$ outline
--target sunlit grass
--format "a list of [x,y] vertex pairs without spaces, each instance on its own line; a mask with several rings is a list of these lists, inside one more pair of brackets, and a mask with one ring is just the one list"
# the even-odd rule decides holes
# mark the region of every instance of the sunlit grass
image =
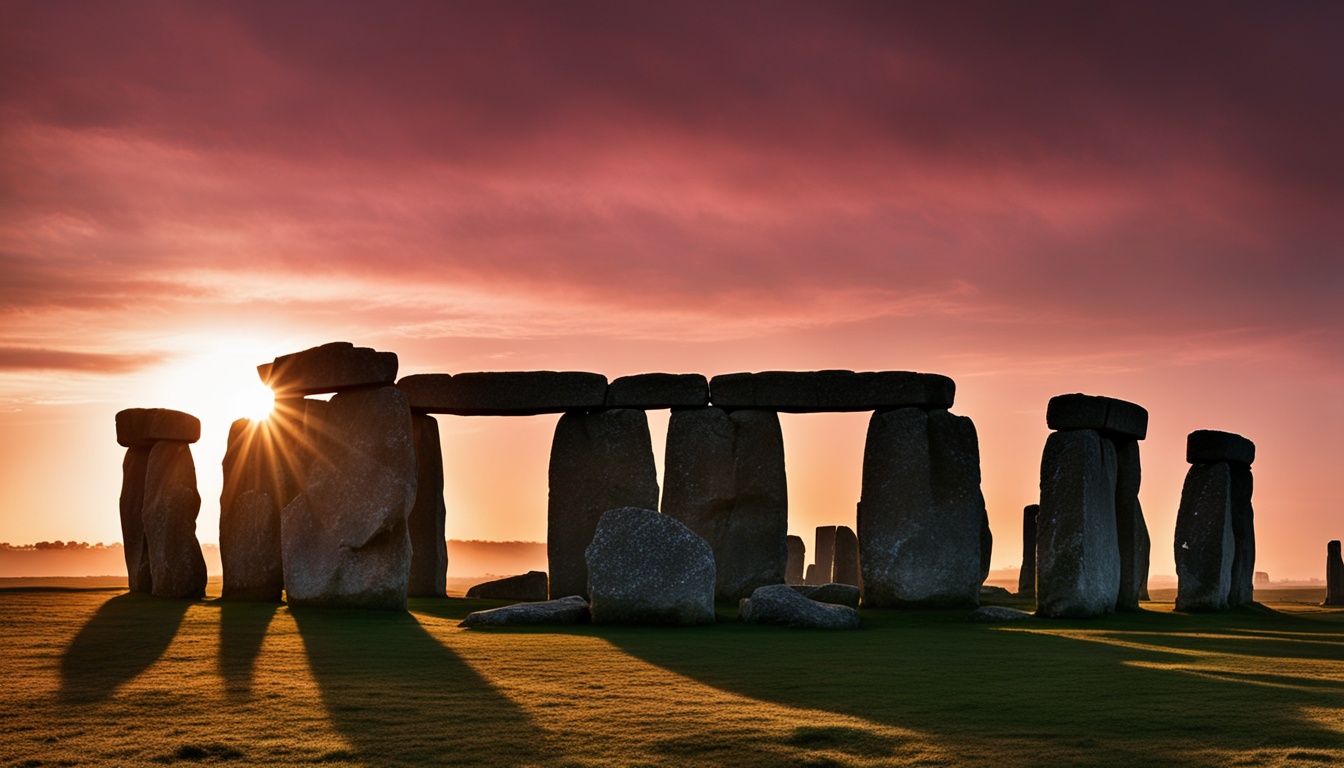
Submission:
[[1327,765],[1344,759],[1344,613],[1294,604],[1195,617],[1171,613],[1169,604],[1097,621],[986,625],[964,623],[962,612],[866,612],[860,631],[831,634],[727,623],[683,630],[587,627],[565,630],[465,631],[455,625],[467,612],[492,602],[414,599],[410,615],[312,610],[292,612],[283,606],[167,601],[110,590],[0,591],[0,766],[208,764],[235,765],[841,766],[932,765]]

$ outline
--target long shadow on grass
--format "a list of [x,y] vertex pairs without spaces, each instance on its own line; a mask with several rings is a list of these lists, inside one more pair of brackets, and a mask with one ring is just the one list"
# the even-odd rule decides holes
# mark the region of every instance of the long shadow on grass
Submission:
[[141,594],[129,593],[109,598],[83,626],[63,653],[60,663],[59,700],[68,703],[87,703],[105,700],[119,687],[135,677],[159,659],[171,643],[192,601],[163,599]]
[[525,713],[423,629],[416,619],[408,613],[290,608],[303,640],[309,662],[331,720],[358,754],[334,753],[323,757],[329,760],[362,760],[371,765],[517,765],[541,763],[543,734]]
[[[953,761],[993,760],[1002,766],[1062,763],[1097,765],[1208,764],[1210,751],[1344,749],[1340,733],[1308,718],[1304,709],[1344,710],[1344,683],[1310,678],[1312,664],[1344,659],[1344,634],[1335,628],[1258,611],[1198,617],[1148,613],[1116,616],[1092,622],[1036,622],[998,627],[965,623],[964,612],[909,613],[866,611],[864,628],[853,632],[804,631],[754,626],[720,626],[717,632],[621,631],[603,635],[632,656],[725,691],[791,706],[822,709],[928,733],[951,750]],[[1241,636],[1201,639],[1190,633],[1227,634],[1230,630]],[[1267,630],[1289,631],[1301,637],[1257,634]]]
[[225,682],[227,695],[236,699],[250,698],[255,662],[269,626],[280,605],[275,603],[238,602],[218,600],[213,603],[219,610],[219,648],[218,669]]

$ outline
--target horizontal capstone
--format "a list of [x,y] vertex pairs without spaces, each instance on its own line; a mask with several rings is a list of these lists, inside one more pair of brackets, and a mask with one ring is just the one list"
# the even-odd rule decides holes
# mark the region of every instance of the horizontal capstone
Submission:
[[1148,412],[1142,406],[1114,398],[1074,393],[1061,395],[1051,398],[1048,404],[1046,417],[1048,427],[1053,430],[1092,429],[1141,440],[1145,438],[1148,424]]
[[148,447],[161,440],[169,440],[187,443],[196,443],[200,437],[200,420],[194,416],[177,410],[158,408],[132,408],[118,412],[115,417],[117,443],[124,447]]
[[273,362],[257,366],[259,378],[275,392],[287,395],[305,395],[331,393],[356,388],[391,384],[395,381],[398,368],[398,358],[394,352],[382,352],[366,347],[356,347],[348,342],[334,342],[276,358]]
[[1214,430],[1197,430],[1188,434],[1186,457],[1189,464],[1197,464],[1228,462],[1248,466],[1252,464],[1255,457],[1255,446],[1253,442],[1239,434]]
[[597,410],[605,407],[608,384],[604,375],[585,372],[520,371],[516,372],[478,372],[455,374],[417,374],[402,378],[397,384],[406,394],[414,411],[423,413],[515,416]]
[[795,413],[873,411],[912,407],[928,409],[946,409],[953,405],[956,384],[948,377],[936,374],[899,371],[859,372],[843,370],[818,371],[771,371],[755,373],[731,373],[713,377],[710,382],[710,400],[713,405],[724,408],[756,408]]

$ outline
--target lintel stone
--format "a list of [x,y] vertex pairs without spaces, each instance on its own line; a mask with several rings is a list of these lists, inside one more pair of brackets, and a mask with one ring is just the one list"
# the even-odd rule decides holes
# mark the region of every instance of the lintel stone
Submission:
[[613,380],[607,390],[605,403],[606,407],[623,408],[656,409],[679,407],[703,407],[708,405],[710,391],[708,381],[705,376],[698,374],[648,373],[621,377]]
[[420,374],[404,377],[398,384],[410,401],[412,409],[417,412],[473,416],[517,416],[600,410],[605,407],[608,385],[604,375],[586,372],[517,371],[513,372],[476,372],[453,374]]
[[274,391],[286,396],[331,393],[350,389],[391,384],[395,381],[398,368],[398,358],[394,352],[382,352],[366,347],[356,347],[348,342],[334,342],[278,357],[270,363],[257,366],[259,378]]
[[1197,464],[1226,462],[1248,466],[1253,463],[1255,456],[1255,447],[1254,443],[1238,434],[1214,430],[1197,430],[1188,434],[1186,455],[1188,464]]
[[873,411],[912,407],[927,409],[949,409],[954,402],[955,382],[943,375],[900,371],[856,372],[845,370],[818,371],[771,371],[755,373],[730,373],[713,377],[710,382],[710,398],[713,405],[723,408],[756,408],[795,413]]
[[1140,440],[1145,439],[1148,423],[1148,412],[1142,406],[1114,398],[1074,393],[1055,396],[1049,401],[1047,409],[1047,426],[1053,430],[1091,429],[1125,436]]
[[180,411],[160,408],[133,408],[119,411],[115,417],[117,443],[124,447],[150,447],[159,440],[169,440],[186,443],[196,443],[200,436],[200,421],[196,417]]

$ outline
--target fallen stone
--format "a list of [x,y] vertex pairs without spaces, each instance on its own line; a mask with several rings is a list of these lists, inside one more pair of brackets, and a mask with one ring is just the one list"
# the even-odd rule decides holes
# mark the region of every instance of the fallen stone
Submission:
[[788,585],[768,585],[756,589],[749,598],[740,600],[739,616],[742,621],[750,623],[773,624],[796,628],[839,629],[853,629],[859,627],[859,616],[853,607],[820,602],[804,597]]
[[1113,445],[1094,430],[1074,430],[1052,433],[1047,439],[1042,460],[1040,489],[1041,497],[1037,531],[1037,563],[1036,596],[1039,616],[1061,618],[1088,618],[1114,612],[1120,583],[1120,559],[1116,528],[1116,457]]
[[1007,589],[1002,587],[991,585],[982,585],[980,588],[980,597],[982,600],[987,599],[1007,599],[1013,597],[1013,593]]
[[[525,574],[506,577],[474,585],[466,593],[466,598],[514,600],[537,602],[545,601],[548,594],[548,581],[546,571],[530,571]],[[570,596],[563,599],[571,599],[576,596]]]
[[793,589],[808,599],[823,603],[845,605],[855,608],[859,606],[861,594],[858,586],[841,583],[829,583],[818,585],[793,585]]
[[687,407],[703,407],[709,404],[709,381],[701,374],[648,373],[617,378],[610,383],[606,393],[605,406],[611,408],[638,408],[643,410]]
[[582,372],[523,371],[519,372],[479,372],[454,374],[421,374],[404,377],[397,384],[407,395],[415,412],[441,414],[515,416],[598,410],[604,408],[608,387],[606,378],[602,374]]
[[1254,574],[1256,550],[1252,501],[1253,479],[1250,467],[1235,463],[1230,465],[1231,495],[1229,512],[1234,541],[1233,559],[1228,599],[1229,607],[1254,604]]
[[1231,467],[1227,462],[1193,465],[1188,472],[1184,483],[1176,522],[1174,548],[1178,585],[1175,607],[1178,611],[1206,611],[1227,609],[1235,542],[1231,519],[1232,490]]
[[196,443],[200,436],[200,422],[195,416],[179,411],[160,408],[133,408],[119,411],[115,417],[117,443],[124,447],[151,448],[159,439],[187,443]]
[[333,342],[275,358],[273,362],[257,366],[259,378],[279,396],[309,395],[338,392],[358,388],[388,385],[395,381],[398,368],[398,360],[395,353],[377,351],[371,348],[357,347],[348,342]]
[[281,540],[287,601],[291,607],[318,606],[396,610],[405,610],[412,549],[407,522],[416,494],[417,469],[411,413],[405,395],[394,386],[338,392],[322,410],[316,426],[310,418],[305,427],[320,427],[327,447],[312,463],[305,488],[281,513]]
[[814,539],[814,563],[816,568],[813,573],[814,583],[819,585],[833,582],[836,526],[819,526],[815,528]]
[[669,419],[662,512],[681,522],[709,544],[715,556],[717,600],[734,600],[748,595],[760,585],[785,583],[787,558],[787,481],[784,464],[783,439],[775,412],[746,409],[728,413],[718,408],[674,410]]
[[590,413],[566,413],[558,420],[550,454],[547,546],[551,597],[588,594],[589,580],[584,554],[604,513],[612,509],[631,506],[652,509],[658,506],[659,489],[647,420],[644,410],[612,409]]
[[150,449],[145,447],[127,449],[123,462],[123,483],[119,501],[121,526],[123,535],[123,549],[128,575],[128,588],[130,592],[147,594],[152,592],[152,578],[143,517],[146,474]]
[[[446,514],[442,455],[438,423],[431,415],[415,414],[412,418],[417,470],[416,495],[407,523],[412,549],[408,582],[408,597],[444,597],[446,593],[446,573],[448,565],[445,536]],[[545,592],[536,600],[545,600]]]
[[1138,610],[1140,601],[1147,598],[1146,587],[1150,561],[1151,541],[1138,496],[1141,480],[1139,445],[1135,439],[1116,438],[1111,441],[1115,449],[1117,465],[1115,502],[1117,536],[1120,560],[1120,577],[1116,606],[1118,610]]
[[207,577],[205,564],[195,530],[201,500],[197,488],[195,470],[189,443],[163,440],[154,444],[149,453],[146,470],[143,520],[151,573],[152,586],[151,593],[161,598],[204,598]]
[[1341,556],[1341,541],[1333,540],[1327,543],[1327,556],[1326,571],[1327,593],[1324,605],[1344,605],[1344,560]]
[[1188,434],[1186,454],[1187,462],[1191,464],[1226,462],[1247,466],[1253,463],[1255,456],[1255,446],[1253,442],[1237,434],[1213,430],[1197,430]]
[[474,628],[508,626],[569,625],[587,622],[589,605],[581,596],[568,596],[554,600],[521,603],[488,610],[472,612],[457,626],[465,628]]
[[1142,407],[1133,403],[1113,398],[1076,393],[1056,396],[1049,401],[1047,409],[1047,426],[1053,430],[1095,430],[1141,440],[1147,436],[1148,412]]
[[1035,597],[1037,519],[1039,512],[1039,505],[1034,504],[1025,506],[1023,512],[1023,546],[1022,563],[1019,574],[1018,595],[1024,597]]
[[672,517],[647,509],[625,507],[604,512],[585,554],[591,617],[594,623],[611,624],[678,625],[709,624],[715,622],[714,609],[715,567],[713,553],[708,543]]
[[966,621],[970,622],[991,623],[999,623],[1026,620],[1033,618],[1032,614],[1013,608],[1002,606],[981,606],[968,614]]
[[714,406],[724,408],[755,408],[792,413],[885,410],[909,407],[928,409],[944,409],[952,407],[956,384],[949,378],[941,375],[900,371],[860,372],[841,370],[807,372],[773,371],[754,373],[735,373],[719,375],[710,380],[710,401]]
[[833,582],[857,587],[860,583],[860,572],[858,542],[855,532],[847,526],[837,526],[834,532],[834,559],[832,571],[832,578]]
[[806,546],[802,539],[797,536],[790,535],[786,537],[787,556],[785,578],[785,584],[802,584],[804,575],[804,565],[806,554]]
[[286,466],[288,459],[282,452],[271,421],[253,422],[248,419],[239,419],[232,424],[223,463],[223,483],[220,500],[220,552],[223,569],[222,599],[279,602],[284,588],[281,548],[280,512],[301,489]]
[[987,512],[980,487],[978,441],[972,420],[946,412],[909,408],[874,414],[870,421],[865,447],[858,529],[865,607],[972,607],[977,605],[982,575],[981,538]]

